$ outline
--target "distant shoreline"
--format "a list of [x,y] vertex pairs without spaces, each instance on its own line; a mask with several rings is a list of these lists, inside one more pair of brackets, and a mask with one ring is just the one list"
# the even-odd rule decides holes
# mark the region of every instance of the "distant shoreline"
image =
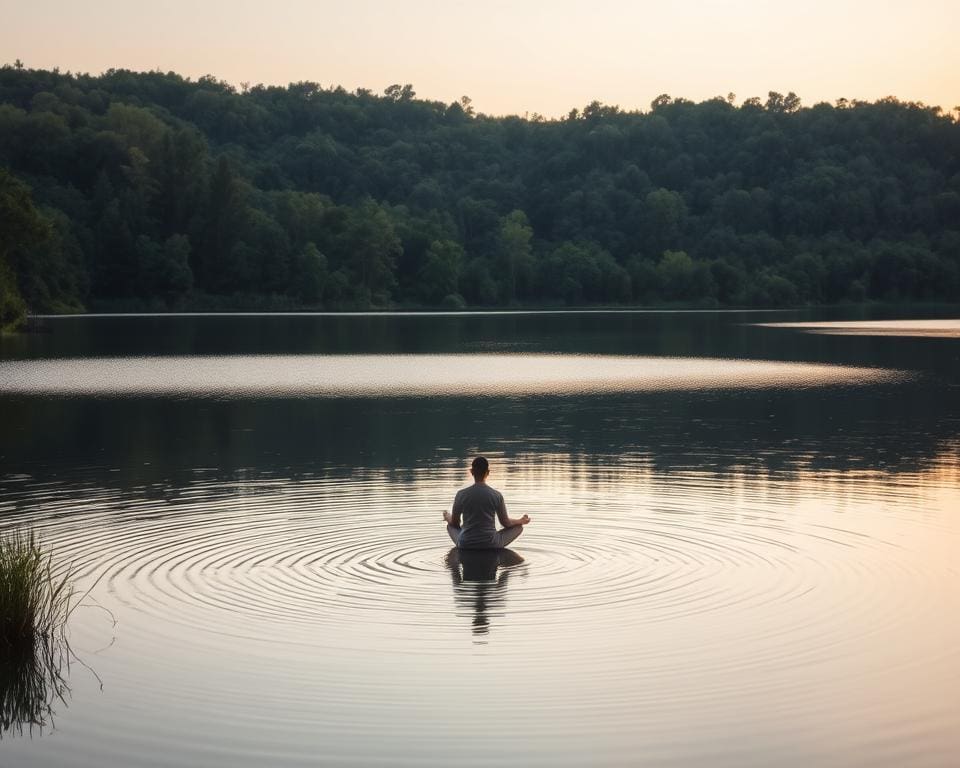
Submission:
[[932,310],[938,308],[960,312],[960,303],[938,301],[914,302],[850,302],[782,307],[771,307],[671,305],[621,306],[609,305],[496,307],[455,309],[425,306],[353,309],[263,308],[259,309],[237,308],[198,309],[194,308],[161,310],[157,309],[132,309],[128,311],[113,311],[106,309],[96,309],[86,312],[42,313],[28,313],[27,320],[83,318],[161,317],[272,316],[332,317],[393,316],[469,316],[578,314],[602,314],[745,313],[758,314],[858,308],[885,311],[905,310]]

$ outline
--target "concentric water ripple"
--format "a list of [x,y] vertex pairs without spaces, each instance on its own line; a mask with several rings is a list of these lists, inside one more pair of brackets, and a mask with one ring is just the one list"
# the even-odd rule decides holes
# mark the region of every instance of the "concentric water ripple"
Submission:
[[[291,628],[366,623],[427,627],[449,624],[450,601],[424,600],[424,593],[449,580],[448,547],[439,518],[447,486],[426,483],[414,490],[383,477],[365,476],[226,483],[200,481],[172,492],[146,488],[139,499],[95,489],[69,493],[55,487],[31,487],[28,500],[8,492],[7,505],[30,506],[37,525],[63,558],[73,561],[84,579],[102,578],[102,586],[127,606],[170,622],[204,626],[213,631],[238,632],[245,620],[268,622],[281,643]],[[818,590],[851,581],[879,589],[885,580],[902,581],[907,566],[896,542],[815,520],[790,519],[790,508],[798,502],[789,493],[755,506],[769,488],[767,479],[742,478],[739,488],[717,487],[710,476],[691,474],[674,478],[662,490],[648,477],[633,500],[618,484],[602,492],[603,472],[596,470],[593,488],[545,500],[536,485],[512,487],[512,505],[531,512],[536,520],[514,547],[526,561],[515,569],[526,585],[507,596],[510,622],[564,625],[571,612],[588,613],[591,624],[627,628],[712,612],[734,613],[769,606],[781,620],[787,607]],[[874,624],[884,621],[872,594],[858,593],[858,605],[841,608],[863,613]],[[819,605],[818,618],[829,617],[829,597]],[[800,627],[793,623],[778,627],[777,632],[796,632]],[[884,612],[900,610],[886,594]],[[749,499],[753,514],[743,515],[743,504]]]
[[[849,723],[852,710],[847,699],[824,703],[811,680],[830,685],[835,695],[864,685],[901,690],[914,655],[891,651],[889,643],[905,642],[904,627],[930,629],[950,577],[930,542],[958,540],[955,524],[924,512],[955,485],[956,476],[856,477],[799,471],[780,477],[748,470],[719,475],[697,470],[657,474],[643,456],[598,457],[572,467],[562,455],[517,461],[501,482],[514,515],[527,511],[535,520],[512,548],[523,561],[498,562],[489,573],[452,561],[440,514],[464,476],[454,465],[418,471],[402,482],[385,472],[338,470],[306,477],[220,478],[199,470],[193,482],[113,490],[73,478],[41,484],[24,477],[4,479],[0,504],[4,522],[32,523],[61,559],[73,561],[82,587],[97,581],[91,596],[120,620],[112,631],[98,612],[83,615],[78,644],[89,651],[118,640],[100,664],[129,647],[148,662],[149,673],[107,680],[113,696],[156,712],[177,701],[181,734],[191,720],[209,727],[270,728],[274,754],[283,754],[282,734],[294,736],[284,719],[305,708],[339,734],[366,733],[356,722],[377,711],[397,724],[397,706],[410,686],[424,691],[425,701],[385,737],[412,747],[443,702],[443,665],[452,662],[476,707],[495,708],[502,694],[478,681],[505,669],[527,712],[536,712],[540,744],[563,738],[572,713],[564,678],[576,687],[576,720],[606,742],[606,762],[617,763],[617,738],[642,712],[649,738],[667,759],[671,731],[697,710],[712,723],[698,737],[722,752],[733,680],[738,701],[763,700],[764,710],[752,713],[752,727],[773,729],[785,718],[801,733],[816,732],[827,708],[832,723]],[[251,683],[233,665],[186,676],[183,666],[226,654],[241,656],[269,686],[264,693],[281,720],[246,697]],[[957,663],[930,632],[919,632],[917,651],[953,670]],[[950,721],[941,704],[915,700],[916,711],[945,729]],[[880,722],[891,715],[889,705],[856,707],[857,716]],[[207,712],[211,684],[230,705],[220,714]],[[391,764],[390,756],[367,750],[369,761]],[[323,706],[298,680],[323,693]],[[240,738],[228,753],[236,759],[245,742]],[[435,758],[444,738],[427,752]]]

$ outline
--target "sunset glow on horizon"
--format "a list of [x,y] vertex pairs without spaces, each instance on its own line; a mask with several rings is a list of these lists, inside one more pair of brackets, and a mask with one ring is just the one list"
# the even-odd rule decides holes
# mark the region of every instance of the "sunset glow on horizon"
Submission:
[[849,0],[816,0],[788,6],[756,0],[704,0],[667,7],[659,4],[601,0],[589,4],[562,0],[515,3],[420,0],[398,3],[357,0],[351,4],[286,0],[267,6],[247,0],[188,3],[178,0],[150,7],[110,0],[81,4],[38,0],[6,8],[0,34],[1,64],[22,60],[26,67],[97,74],[110,68],[173,71],[194,79],[208,73],[233,84],[282,84],[303,80],[380,92],[391,83],[412,83],[419,98],[450,102],[468,94],[478,111],[490,114],[542,114],[553,118],[595,100],[629,109],[645,109],[661,93],[698,101],[734,92],[737,103],[755,95],[765,100],[768,91],[795,91],[806,105],[842,98],[872,100],[888,96],[940,106],[948,113],[960,104],[960,53],[954,39],[960,20],[960,4],[946,0],[918,0],[910,5],[883,0],[867,5]]

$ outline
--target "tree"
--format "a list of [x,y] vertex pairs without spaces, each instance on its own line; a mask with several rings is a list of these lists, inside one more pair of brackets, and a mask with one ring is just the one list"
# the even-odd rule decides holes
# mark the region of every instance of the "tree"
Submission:
[[710,263],[710,272],[713,282],[716,287],[717,298],[724,304],[732,304],[741,303],[742,292],[746,280],[746,276],[743,271],[730,264],[726,259],[720,258]]
[[4,169],[0,168],[0,331],[14,329],[23,321],[27,308],[17,283],[17,275],[31,255],[32,250],[48,239],[50,233],[49,224],[34,207],[29,188]]
[[164,231],[171,233],[191,233],[197,228],[197,221],[205,215],[205,191],[208,181],[208,166],[207,148],[202,136],[196,131],[180,129],[165,131],[160,147],[158,159],[153,168],[157,181],[156,200],[158,217]]
[[402,251],[401,244],[385,211],[373,201],[367,201],[354,212],[348,214],[346,229],[340,238],[340,247],[350,271],[353,284],[358,287],[357,298],[358,304],[381,306],[390,302],[396,283],[395,264]]
[[308,242],[293,260],[291,267],[292,291],[300,300],[309,305],[315,306],[322,303],[329,279],[327,259],[317,248],[313,242]]
[[47,236],[30,248],[28,258],[21,260],[18,268],[17,281],[23,299],[33,311],[53,313],[64,312],[82,312],[89,292],[89,278],[86,268],[82,246],[73,222],[59,209],[46,207],[39,211],[47,230]]
[[117,299],[137,295],[139,270],[135,248],[136,237],[127,218],[123,212],[120,198],[114,198],[108,202],[95,226],[95,234],[97,246],[96,268],[94,274],[97,297],[109,299]]
[[533,231],[524,212],[516,210],[501,219],[498,236],[497,263],[500,280],[500,302],[508,305],[517,298],[518,288],[524,288],[529,284],[532,268],[532,254],[531,243]]
[[664,107],[672,103],[672,98],[667,94],[661,94],[654,99],[651,103],[651,110],[655,111]]
[[627,263],[627,271],[630,279],[631,297],[635,302],[646,303],[651,303],[658,299],[660,294],[660,282],[659,275],[654,264],[639,254],[634,254]]
[[783,100],[783,112],[790,113],[797,111],[801,105],[801,99],[791,90]]
[[457,293],[460,275],[464,259],[463,249],[457,242],[450,240],[437,240],[430,244],[424,264],[418,276],[420,295],[425,304],[439,305],[446,297]]
[[144,297],[158,296],[163,298],[168,306],[173,305],[177,298],[189,293],[193,287],[193,275],[190,266],[190,241],[183,235],[173,235],[163,243],[158,243],[144,234],[135,241],[140,275],[138,283]]
[[661,188],[648,193],[645,198],[644,225],[647,236],[649,249],[654,252],[659,252],[677,246],[687,212],[686,204],[680,194],[674,191]]
[[729,226],[737,232],[742,233],[752,231],[755,227],[755,220],[756,207],[749,192],[741,189],[729,189],[717,200],[718,212],[721,222]]
[[764,270],[758,276],[751,289],[751,303],[757,306],[777,307],[794,305],[799,302],[796,288],[790,280],[769,270]]
[[5,261],[0,261],[0,333],[13,330],[19,327],[25,318],[27,309],[26,305],[18,289],[16,282],[16,277],[10,265]]
[[411,84],[406,84],[402,86],[398,84],[394,84],[389,86],[385,89],[384,93],[388,100],[400,102],[401,101],[405,102],[413,100],[416,94]]
[[210,180],[206,213],[206,223],[198,273],[202,287],[214,293],[222,292],[236,280],[231,279],[232,259],[237,245],[249,219],[249,211],[246,200],[246,193],[234,170],[232,163],[222,155]]
[[498,287],[492,277],[489,262],[483,258],[476,258],[469,261],[461,275],[460,284],[460,293],[471,305],[494,305],[498,299]]
[[107,129],[123,137],[128,148],[137,148],[147,160],[159,156],[161,146],[169,130],[150,110],[115,102],[110,105],[105,117]]
[[461,198],[457,203],[455,214],[462,244],[468,253],[488,257],[494,256],[498,244],[497,239],[501,222],[495,201],[484,199],[476,199],[469,195]]
[[708,266],[702,262],[696,262],[683,251],[665,251],[657,267],[658,277],[661,284],[664,298],[679,301],[701,301],[710,297],[713,291],[713,280]]

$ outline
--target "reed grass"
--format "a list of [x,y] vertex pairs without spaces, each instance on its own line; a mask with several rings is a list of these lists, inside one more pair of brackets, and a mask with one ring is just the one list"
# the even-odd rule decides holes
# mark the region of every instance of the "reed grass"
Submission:
[[7,732],[21,733],[26,729],[43,728],[52,722],[54,701],[62,701],[69,691],[64,670],[68,670],[71,653],[66,633],[67,621],[76,604],[70,567],[55,571],[51,554],[45,553],[34,532],[0,531],[0,741]]
[[41,640],[53,640],[64,636],[68,618],[74,606],[74,592],[71,583],[69,567],[58,572],[53,567],[52,555],[44,552],[33,531],[14,530],[0,533],[0,649],[23,652],[34,647]]

